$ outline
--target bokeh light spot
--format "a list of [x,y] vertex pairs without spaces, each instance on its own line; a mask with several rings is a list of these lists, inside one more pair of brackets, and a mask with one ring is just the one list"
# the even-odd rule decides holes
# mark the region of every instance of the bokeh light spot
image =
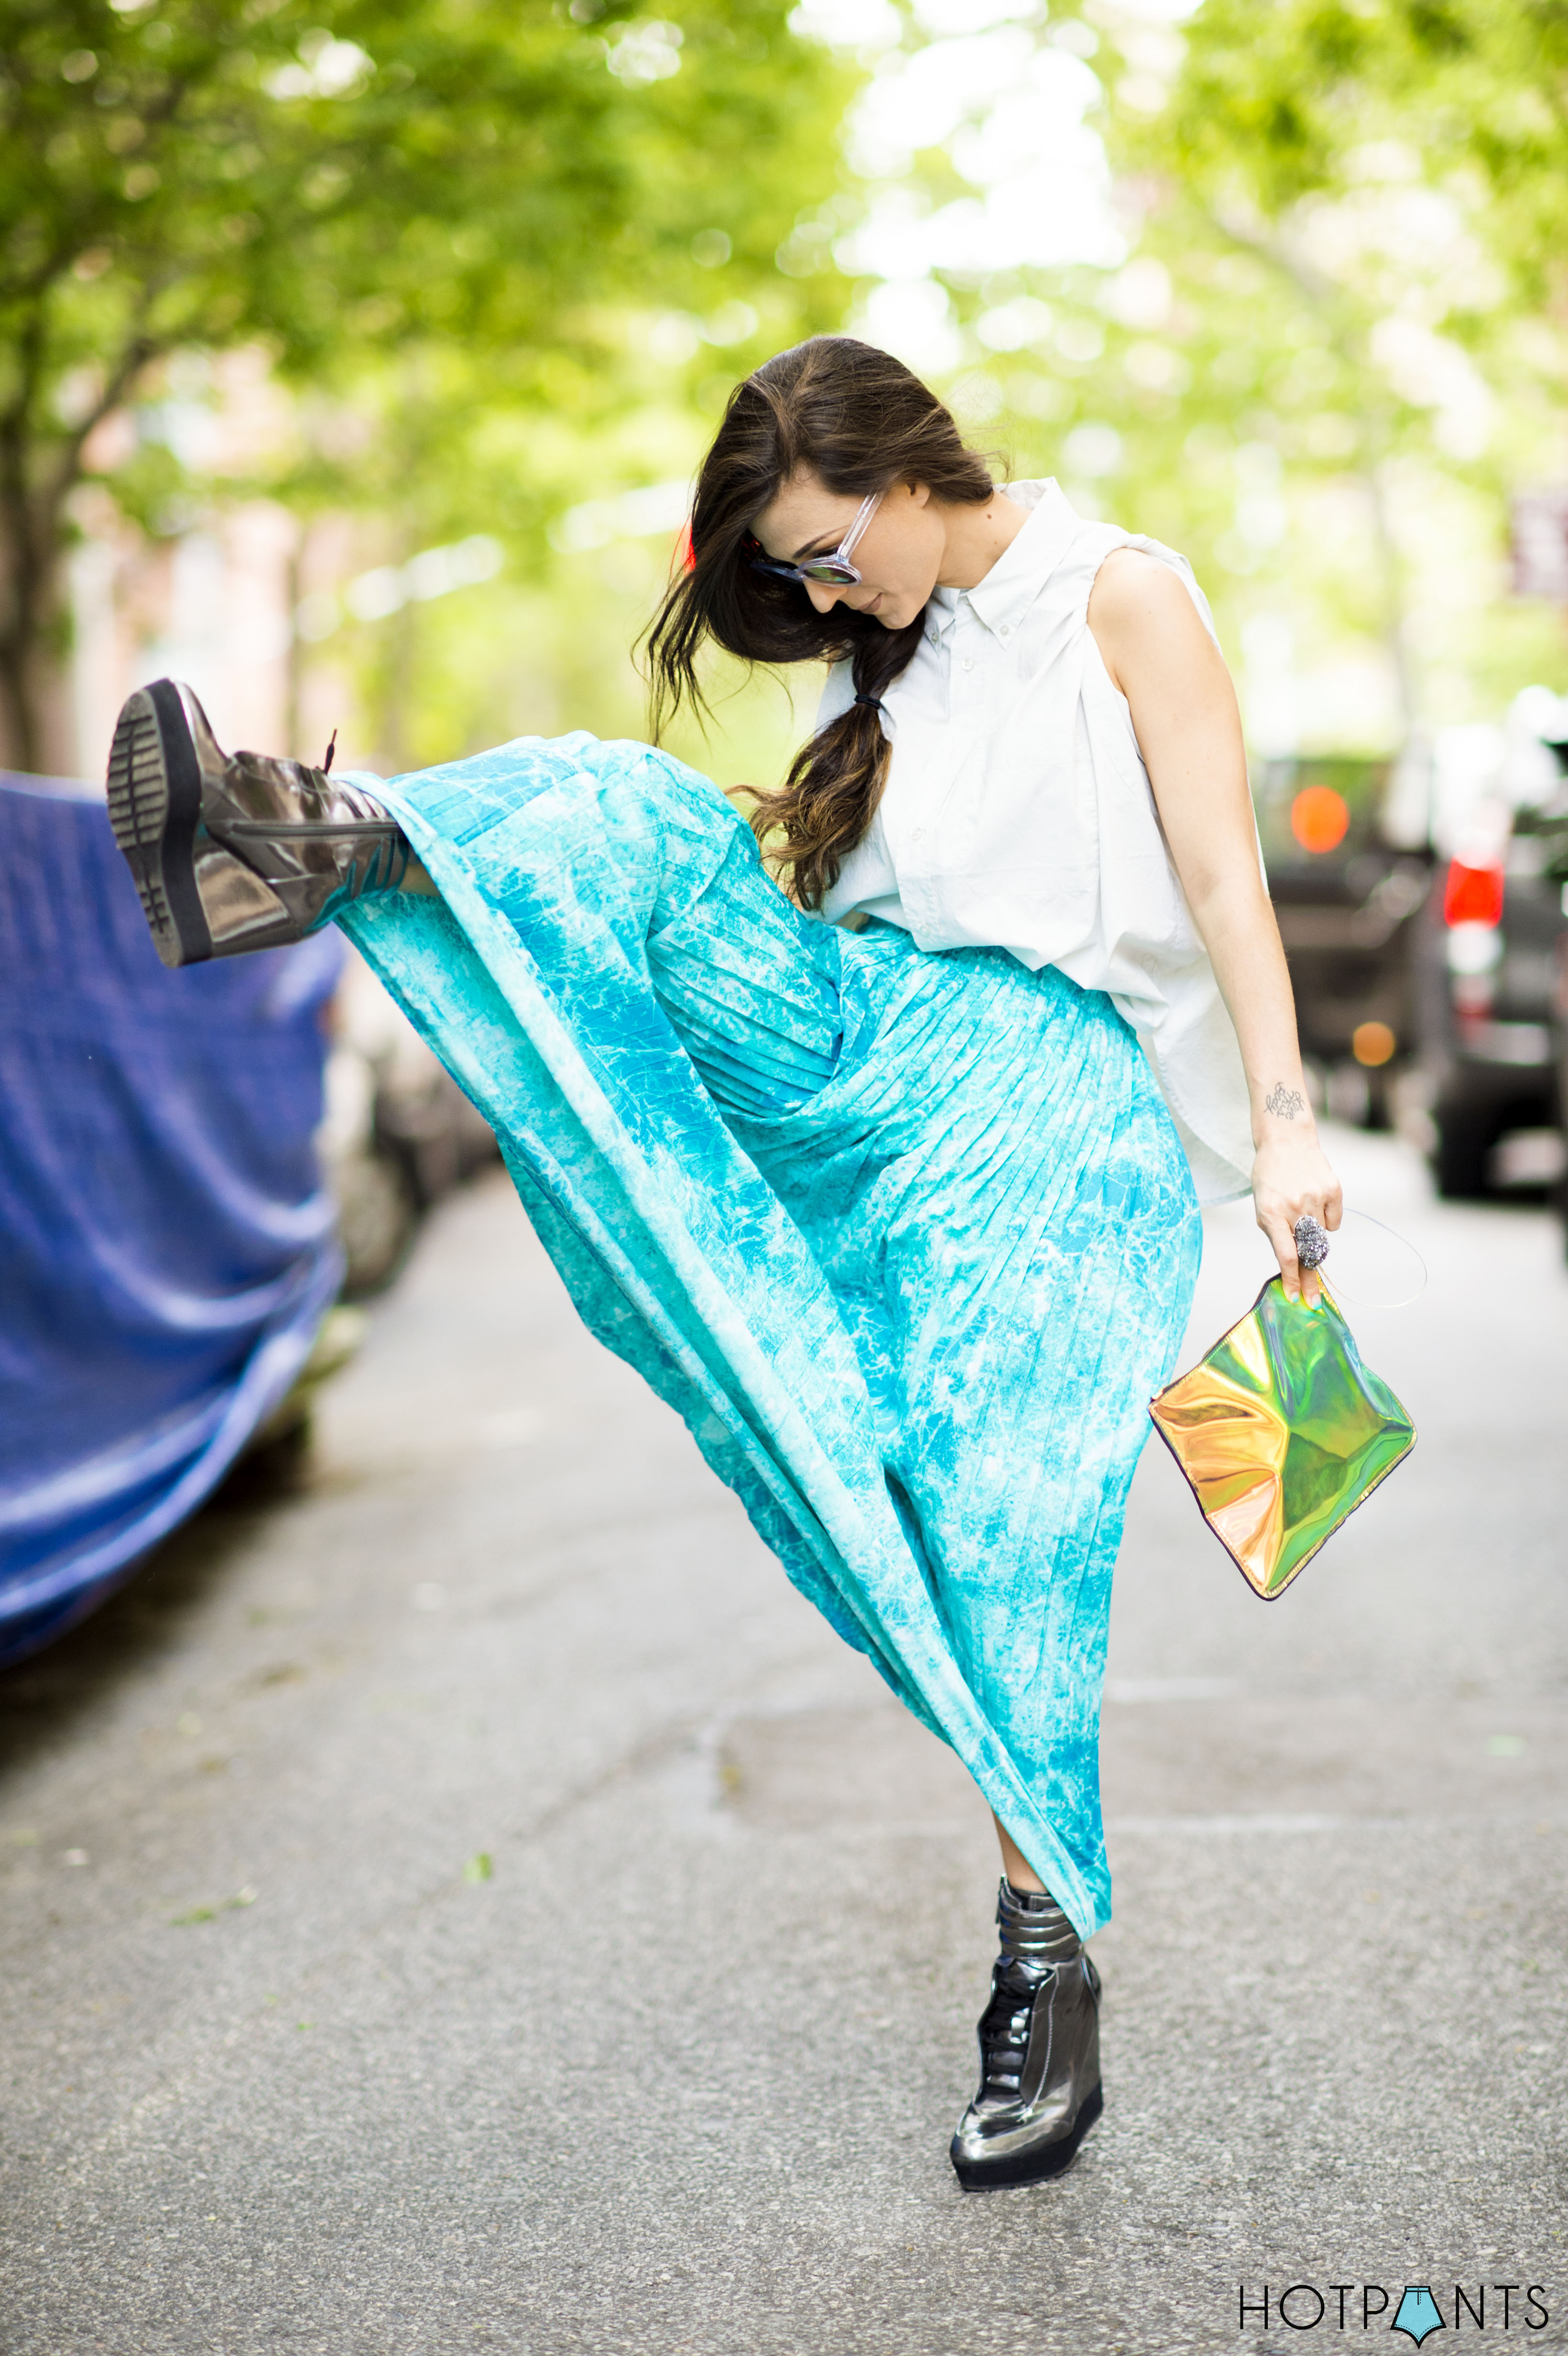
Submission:
[[1363,1066],[1376,1069],[1389,1062],[1395,1051],[1397,1042],[1395,1034],[1390,1026],[1379,1021],[1369,1021],[1359,1025],[1351,1036],[1351,1049],[1356,1061]]
[[1349,808],[1341,795],[1327,786],[1312,786],[1305,788],[1294,798],[1289,814],[1292,835],[1302,849],[1313,855],[1326,854],[1339,848],[1348,832],[1350,820]]
[[1505,876],[1502,868],[1471,868],[1456,859],[1451,862],[1445,882],[1443,915],[1445,925],[1452,926],[1472,924],[1494,927],[1499,925],[1503,916]]

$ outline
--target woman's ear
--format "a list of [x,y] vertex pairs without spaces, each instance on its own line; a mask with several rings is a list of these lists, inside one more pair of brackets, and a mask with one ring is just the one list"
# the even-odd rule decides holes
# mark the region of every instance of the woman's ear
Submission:
[[929,502],[931,496],[930,487],[924,484],[910,481],[906,487],[910,494],[912,505],[916,508],[923,508]]

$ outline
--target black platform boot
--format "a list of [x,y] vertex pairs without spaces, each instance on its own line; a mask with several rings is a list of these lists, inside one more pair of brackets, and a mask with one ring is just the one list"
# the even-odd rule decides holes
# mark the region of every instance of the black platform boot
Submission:
[[1049,1894],[1017,1892],[1005,1878],[1000,1884],[997,1912],[1001,1951],[992,1976],[992,1997],[978,2026],[981,2071],[980,2089],[959,2123],[950,2152],[955,2173],[965,2189],[1019,2186],[1055,2175],[1066,2168],[1103,2108],[1098,2040],[1099,1977],[1069,1919]]
[[115,839],[130,865],[160,958],[169,968],[296,941],[367,893],[395,887],[406,869],[411,850],[390,813],[370,795],[294,761],[246,752],[224,755],[192,691],[165,679],[133,692],[121,710],[108,764],[108,810]]

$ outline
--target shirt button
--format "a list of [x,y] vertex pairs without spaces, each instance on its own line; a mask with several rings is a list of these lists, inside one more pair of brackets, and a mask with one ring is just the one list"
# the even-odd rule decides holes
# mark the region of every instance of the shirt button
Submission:
[[925,830],[923,828],[916,828],[913,831],[912,840],[916,842],[923,841]]
[[974,667],[974,659],[970,658],[964,658],[962,663],[962,669],[965,671],[971,671]]
[[929,643],[934,647],[940,643],[940,633],[936,628],[933,628],[927,633]]
[[1000,626],[999,633],[1000,637],[1005,639],[1010,635],[1010,626]]

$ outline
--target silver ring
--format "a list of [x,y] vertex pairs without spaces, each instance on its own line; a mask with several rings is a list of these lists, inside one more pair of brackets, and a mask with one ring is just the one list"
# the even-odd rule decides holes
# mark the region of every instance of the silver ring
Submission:
[[1328,1236],[1316,1218],[1305,1214],[1296,1224],[1293,1232],[1298,1260],[1303,1269],[1317,1269],[1329,1256]]

